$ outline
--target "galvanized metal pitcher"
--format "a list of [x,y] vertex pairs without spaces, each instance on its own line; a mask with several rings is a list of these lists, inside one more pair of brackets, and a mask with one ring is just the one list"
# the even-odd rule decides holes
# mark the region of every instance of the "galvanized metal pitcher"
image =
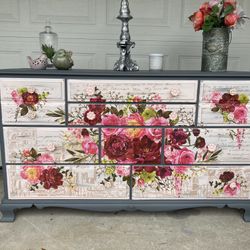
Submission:
[[213,28],[211,31],[207,32],[203,32],[203,43],[202,64],[202,71],[207,71],[216,72],[225,71],[227,70],[228,60],[228,54],[230,41],[230,37],[231,33],[230,29],[229,29],[225,27],[221,28]]

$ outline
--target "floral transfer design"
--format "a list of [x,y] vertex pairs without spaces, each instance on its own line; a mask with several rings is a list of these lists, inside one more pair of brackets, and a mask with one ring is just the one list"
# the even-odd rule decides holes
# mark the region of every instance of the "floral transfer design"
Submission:
[[37,152],[34,148],[30,149],[26,149],[21,152],[20,151],[22,163],[27,164],[36,164],[34,165],[27,165],[23,166],[21,170],[20,175],[22,179],[26,180],[29,185],[29,191],[35,191],[42,188],[47,190],[52,189],[57,189],[61,186],[63,186],[65,182],[73,187],[73,173],[68,170],[64,171],[64,167],[45,166],[39,164],[45,164],[54,163],[54,159],[53,155],[46,153],[41,154]]
[[[106,99],[104,99],[100,90],[96,87],[87,91],[88,94],[80,94],[75,96],[75,100],[79,102],[88,102],[91,104],[80,104],[73,108],[72,109],[69,114],[69,125],[77,125],[79,124],[93,126],[97,125],[110,126],[127,126],[145,126],[149,125],[172,126],[179,124],[191,125],[194,123],[193,118],[193,112],[182,107],[175,111],[169,110],[166,105],[160,103],[162,100],[160,96],[156,94],[152,94],[144,98],[128,95],[126,100],[127,104],[119,104],[119,94],[116,98],[114,93],[110,91],[110,99],[114,100],[114,103],[110,104],[106,104]],[[63,119],[65,115],[61,110],[56,110],[48,113],[49,116]],[[153,104],[155,102],[160,104]],[[115,103],[116,99],[118,103]]]
[[231,196],[231,197],[236,196],[240,193],[242,189],[246,189],[247,187],[247,182],[244,177],[243,177],[238,174],[237,175],[232,171],[225,171],[220,175],[218,179],[208,182],[213,189],[213,194],[218,196],[222,194],[222,195]]
[[[249,102],[249,98],[246,94],[242,93],[239,94],[235,89],[231,89],[228,93],[214,92],[212,94],[210,98],[210,102],[212,106],[211,109],[212,112],[219,113],[222,115],[224,123],[245,124],[247,124],[248,120],[248,110],[247,105]],[[242,143],[244,139],[245,133],[245,129],[243,128],[239,128],[235,130],[230,130],[230,136],[233,140],[236,139],[239,148],[241,148]]]
[[18,106],[15,115],[15,120],[17,121],[19,116],[20,117],[26,116],[31,120],[35,119],[37,115],[36,112],[44,106],[47,101],[47,98],[49,94],[49,92],[43,92],[39,94],[35,89],[23,87],[24,88],[18,88],[17,90],[13,90],[11,93],[12,99],[16,104]]

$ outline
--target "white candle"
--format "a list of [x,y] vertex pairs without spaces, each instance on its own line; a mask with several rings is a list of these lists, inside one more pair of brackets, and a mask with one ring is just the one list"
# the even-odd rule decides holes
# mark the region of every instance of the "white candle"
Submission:
[[163,59],[164,55],[162,54],[150,54],[149,57],[149,69],[152,70],[163,70]]

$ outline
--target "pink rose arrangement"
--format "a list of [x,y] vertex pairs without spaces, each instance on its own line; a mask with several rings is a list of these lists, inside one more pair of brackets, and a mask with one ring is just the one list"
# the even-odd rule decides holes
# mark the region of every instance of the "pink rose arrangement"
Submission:
[[[225,123],[246,124],[248,121],[248,110],[247,105],[249,102],[249,98],[246,94],[242,93],[239,94],[233,89],[227,93],[213,92],[210,97],[209,100],[212,106],[211,111],[221,114]],[[244,129],[239,128],[235,133],[232,129],[230,132],[230,136],[231,136],[233,140],[235,136],[238,144],[239,149],[240,148],[244,139],[245,129],[243,128]]]
[[207,32],[214,28],[227,27],[232,29],[238,25],[244,24],[246,17],[245,13],[244,13],[239,5],[238,1],[234,0],[211,0],[204,3],[200,6],[199,10],[189,17],[193,24],[195,31],[203,30],[203,31]]
[[211,181],[209,182],[210,186],[214,189],[213,194],[218,195],[224,195],[232,197],[238,195],[239,195],[242,189],[247,187],[245,179],[239,175],[234,175],[236,174],[232,171],[225,171],[220,175],[218,180]]
[[40,108],[46,103],[49,92],[42,92],[40,95],[35,89],[31,88],[24,87],[19,89],[11,91],[12,100],[15,102],[18,107],[15,116],[15,118],[16,122],[19,116],[24,116],[28,115],[30,119],[34,119],[36,116],[35,112]]
[[50,164],[54,163],[54,158],[52,155],[45,153],[42,154],[37,152],[34,148],[30,149],[24,149],[21,153],[21,159],[22,163],[27,164],[35,164],[33,165],[24,165],[21,170],[20,175],[22,179],[26,180],[29,185],[29,191],[35,191],[41,188],[43,188],[47,190],[52,189],[56,189],[64,184],[64,179],[71,179],[74,175],[68,170],[64,171],[64,167],[55,167],[51,166],[39,165],[40,164]]

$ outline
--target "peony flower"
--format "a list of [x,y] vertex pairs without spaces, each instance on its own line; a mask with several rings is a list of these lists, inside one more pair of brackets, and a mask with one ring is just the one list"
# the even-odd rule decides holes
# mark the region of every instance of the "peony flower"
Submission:
[[196,31],[197,31],[201,30],[204,23],[204,15],[202,11],[199,11],[195,12],[191,17],[190,15],[190,20],[193,22],[193,26],[195,30]]
[[[144,120],[142,116],[138,113],[132,113],[127,119],[127,125],[132,126],[144,126]],[[131,138],[138,138],[143,136],[145,132],[145,129],[141,128],[127,128],[125,132],[127,133],[125,134]]]
[[120,176],[126,176],[124,177],[129,176],[130,176],[130,168],[125,166],[117,166],[116,169],[116,173]]
[[226,183],[232,180],[234,177],[235,176],[233,172],[229,171],[225,171],[224,173],[220,175],[219,179],[223,182]]
[[[121,118],[117,116],[114,114],[110,114],[105,116],[104,116],[101,123],[104,126],[116,126],[125,125],[126,121],[124,118]],[[118,128],[103,128],[102,130],[105,136],[117,135],[117,134],[121,133],[124,129],[122,128],[116,127]]]
[[63,176],[60,172],[59,169],[50,167],[51,168],[45,169],[43,170],[41,175],[40,175],[39,179],[41,183],[45,189],[49,189],[51,188],[58,189],[58,187],[63,185]]
[[232,13],[227,15],[226,15],[224,19],[224,22],[226,26],[230,27],[234,27],[237,23],[238,19],[240,18],[239,15],[235,14],[236,13]]
[[247,122],[248,110],[246,106],[242,105],[237,107],[236,107],[233,114],[234,114],[234,118],[237,123],[245,123]]
[[124,161],[122,160],[127,160],[132,158],[133,154],[132,142],[131,141],[126,135],[122,134],[118,135],[112,135],[106,138],[106,139],[104,143],[104,150],[106,155],[112,160],[116,160],[119,162]]
[[189,133],[187,132],[183,129],[174,129],[172,135],[171,133],[170,138],[173,144],[180,145],[182,145],[186,143],[189,136]]
[[85,154],[96,155],[98,152],[98,147],[96,143],[89,138],[86,138],[82,143],[82,148]]
[[12,100],[19,106],[23,104],[23,99],[21,95],[19,95],[19,93],[15,90],[14,90],[11,92]]
[[49,154],[45,153],[43,154],[42,154],[37,158],[36,162],[41,163],[55,163],[55,160],[53,156]]
[[184,148],[180,150],[176,150],[176,154],[174,159],[173,157],[173,164],[181,164],[185,165],[187,164],[189,165],[194,163],[195,159],[195,153],[192,151],[186,148]]
[[[151,140],[161,140],[162,136],[162,129],[160,128],[148,128],[144,130],[146,134]],[[169,126],[169,124],[167,120],[165,118],[161,117],[159,118],[152,118],[146,122],[146,125],[149,126],[157,126],[161,127],[165,126]]]
[[31,184],[34,185],[38,183],[39,183],[39,178],[42,172],[43,168],[43,166],[24,166],[22,169],[21,173],[20,174],[21,177],[26,180]]
[[163,179],[167,177],[172,175],[173,170],[169,167],[158,167],[156,171],[156,175],[159,176]]
[[28,106],[33,106],[39,102],[39,97],[37,93],[35,92],[32,93],[26,92],[22,94],[23,103]]
[[224,193],[230,196],[234,196],[238,194],[241,188],[241,185],[239,183],[235,182],[233,182],[229,183],[231,184],[225,185],[224,189]]
[[87,110],[84,115],[84,121],[88,124],[92,126],[96,125],[96,124],[101,122],[102,121],[101,116],[102,115],[98,112],[93,111],[91,110]]
[[141,138],[135,138],[133,141],[133,146],[134,158],[138,164],[159,164],[161,160],[161,156],[160,152],[161,146],[161,142],[158,142],[158,143],[152,140],[145,135]]

